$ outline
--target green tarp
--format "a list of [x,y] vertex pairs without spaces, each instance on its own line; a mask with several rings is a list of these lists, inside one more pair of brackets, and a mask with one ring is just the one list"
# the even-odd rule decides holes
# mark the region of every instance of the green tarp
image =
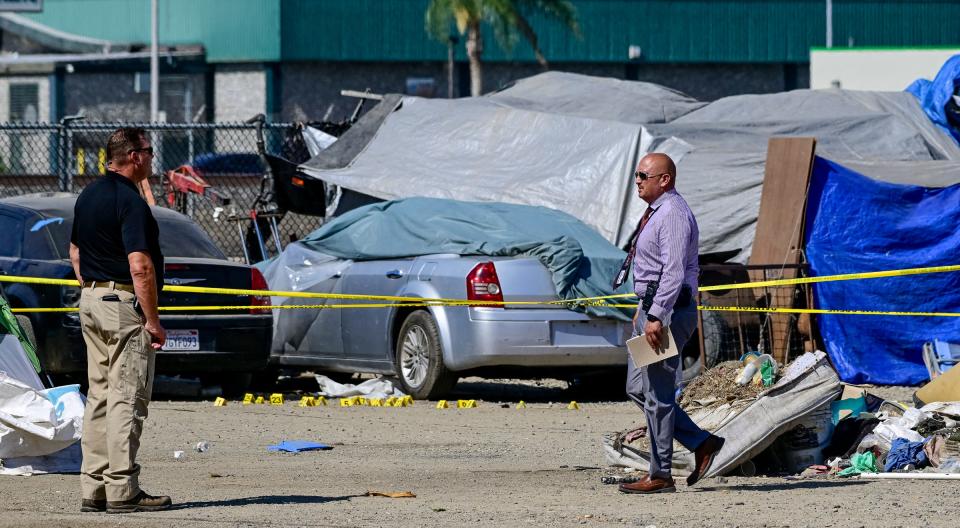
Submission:
[[[326,224],[302,240],[303,245],[318,252],[344,259],[369,260],[400,258],[442,253],[494,256],[525,256],[537,258],[551,273],[558,297],[562,299],[603,296],[618,293],[629,293],[630,280],[616,292],[610,287],[626,255],[592,229],[571,215],[549,208],[491,202],[469,202],[431,198],[409,198],[373,204],[353,210]],[[631,311],[601,306],[577,306],[578,310],[597,316],[630,320]],[[618,301],[629,305],[631,298]]]

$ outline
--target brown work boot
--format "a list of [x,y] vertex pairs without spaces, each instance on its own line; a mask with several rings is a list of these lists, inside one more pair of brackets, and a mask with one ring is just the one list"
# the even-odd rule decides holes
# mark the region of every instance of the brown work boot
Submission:
[[672,478],[651,478],[647,476],[638,481],[630,483],[621,483],[619,486],[619,492],[634,494],[646,494],[676,492],[675,483]]
[[690,486],[694,485],[701,477],[707,473],[711,466],[716,454],[720,451],[725,441],[723,438],[711,434],[694,452],[695,462],[696,463],[694,471],[687,477],[687,484]]
[[98,500],[94,499],[82,499],[81,506],[81,512],[103,512],[106,510],[107,502],[105,499]]
[[172,502],[169,496],[152,496],[141,490],[137,495],[130,499],[125,501],[108,501],[106,507],[106,513],[112,513],[148,512],[170,509]]

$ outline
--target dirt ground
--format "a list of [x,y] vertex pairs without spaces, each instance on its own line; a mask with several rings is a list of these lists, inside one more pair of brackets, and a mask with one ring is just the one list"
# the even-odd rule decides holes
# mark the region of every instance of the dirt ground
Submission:
[[[290,402],[283,406],[242,406],[236,401],[221,409],[207,402],[156,401],[151,406],[141,448],[142,482],[147,491],[172,495],[177,508],[167,512],[118,515],[80,513],[78,475],[41,475],[29,477],[0,477],[0,526],[33,527],[90,526],[174,526],[183,527],[252,526],[639,526],[748,526],[765,527],[956,526],[957,482],[825,480],[789,481],[782,478],[731,478],[707,480],[691,490],[678,481],[678,493],[649,496],[621,495],[614,485],[601,485],[600,476],[615,473],[605,467],[599,440],[602,433],[642,421],[640,411],[626,402],[582,402],[580,411],[566,409],[572,393],[557,385],[507,384],[475,380],[459,385],[457,397],[479,397],[479,408],[437,410],[431,402],[417,402],[412,408],[300,407]],[[293,454],[267,452],[266,446],[285,439],[305,439],[333,444],[333,450]],[[417,497],[397,499],[363,496],[368,491],[412,491]],[[212,448],[201,454],[191,449],[198,441],[208,441]],[[520,398],[530,402],[525,410],[514,408]],[[185,459],[174,460],[173,451],[186,451]]]

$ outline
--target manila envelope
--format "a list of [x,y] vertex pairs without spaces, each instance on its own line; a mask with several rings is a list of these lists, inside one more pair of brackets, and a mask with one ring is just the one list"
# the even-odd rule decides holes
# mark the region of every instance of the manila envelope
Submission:
[[632,338],[626,341],[627,347],[632,361],[636,368],[640,368],[665,359],[679,355],[675,342],[672,338],[669,327],[663,327],[661,331],[661,349],[656,350],[651,347],[643,335]]

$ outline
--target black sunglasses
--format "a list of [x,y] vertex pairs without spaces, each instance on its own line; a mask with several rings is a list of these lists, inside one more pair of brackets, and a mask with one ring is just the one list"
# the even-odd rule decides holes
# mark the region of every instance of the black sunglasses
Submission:
[[656,174],[658,175],[649,174],[639,170],[638,169],[635,173],[635,178],[637,178],[642,181],[645,181],[650,178],[661,176],[664,174]]
[[149,154],[152,157],[154,153],[152,145],[151,147],[144,147],[132,149],[128,150],[128,155],[129,153],[140,152],[145,152]]

